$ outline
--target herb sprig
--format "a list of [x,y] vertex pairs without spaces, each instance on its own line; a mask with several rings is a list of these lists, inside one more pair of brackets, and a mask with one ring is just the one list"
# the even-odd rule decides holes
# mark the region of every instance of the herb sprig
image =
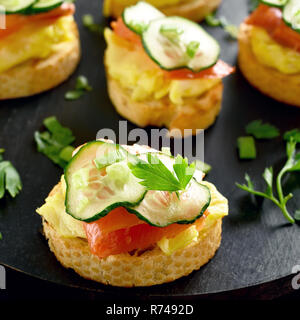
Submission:
[[187,186],[192,178],[195,171],[195,164],[189,165],[187,159],[179,155],[175,159],[175,163],[173,164],[173,168],[174,172],[170,171],[158,157],[158,156],[153,153],[148,153],[147,158],[148,162],[144,161],[140,161],[134,164],[129,162],[129,166],[132,172],[137,178],[141,179],[140,183],[148,189],[146,190],[157,190],[164,191],[177,192],[181,190],[185,190]]
[[263,174],[263,178],[266,183],[267,187],[265,192],[255,190],[252,180],[246,172],[245,179],[247,183],[242,185],[237,183],[235,184],[243,190],[260,197],[262,197],[270,200],[276,205],[280,208],[285,218],[291,223],[295,223],[295,219],[298,220],[299,215],[296,211],[295,218],[290,214],[287,208],[287,203],[293,196],[292,192],[285,196],[283,192],[282,186],[282,182],[283,178],[287,173],[292,172],[300,171],[300,153],[296,153],[296,147],[300,140],[300,130],[296,129],[288,132],[283,136],[287,141],[286,148],[287,160],[285,164],[278,174],[276,178],[275,186],[277,193],[277,197],[274,193],[274,173],[272,167],[266,168]]

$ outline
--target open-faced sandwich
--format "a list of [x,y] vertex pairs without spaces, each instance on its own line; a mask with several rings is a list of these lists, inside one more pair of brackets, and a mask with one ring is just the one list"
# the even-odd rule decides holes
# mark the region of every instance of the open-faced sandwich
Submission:
[[44,232],[51,250],[64,267],[73,269],[83,277],[114,286],[148,286],[169,282],[188,274],[199,268],[211,259],[220,245],[222,218],[228,214],[227,200],[221,195],[211,183],[203,181],[203,173],[181,156],[174,157],[144,146],[122,146],[106,141],[98,140],[88,143],[76,150],[60,182],[52,191],[43,206],[36,211],[42,216]]
[[112,23],[112,29],[106,28],[104,33],[107,44],[105,55],[105,64],[107,73],[108,89],[111,100],[119,113],[126,118],[139,126],[144,127],[148,125],[165,126],[171,129],[194,129],[204,129],[210,126],[215,120],[221,109],[222,94],[223,90],[222,78],[233,72],[234,69],[219,59],[220,49],[218,42],[214,39],[198,24],[180,17],[166,17],[154,7],[144,2],[140,2],[136,5],[125,9],[122,17]]
[[0,99],[5,99],[23,97],[33,95],[44,91],[54,87],[62,82],[71,75],[79,62],[80,54],[80,48],[78,31],[73,16],[75,9],[74,4],[59,0],[26,0],[12,1],[0,0],[0,6],[5,9],[5,14],[0,17],[4,19],[5,25],[5,29],[0,29]]
[[242,72],[249,82],[263,93],[279,101],[296,106],[300,106],[300,14],[300,0],[263,0],[258,7],[244,22],[240,27],[239,40],[239,66]]
[[[218,7],[222,0],[147,0],[146,2],[154,6],[160,10],[165,14],[169,16],[180,16],[196,21],[200,21],[207,15],[212,12]],[[111,16],[117,18],[121,16],[124,9],[129,6],[136,4],[139,0],[104,0],[103,7],[103,11],[104,15],[108,17]]]

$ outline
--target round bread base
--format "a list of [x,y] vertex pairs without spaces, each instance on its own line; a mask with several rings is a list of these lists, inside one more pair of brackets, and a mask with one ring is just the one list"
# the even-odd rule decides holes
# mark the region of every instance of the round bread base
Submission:
[[206,129],[214,123],[221,109],[222,96],[223,92],[223,84],[220,83],[209,90],[198,98],[193,98],[185,99],[183,105],[176,105],[170,102],[169,98],[164,98],[160,100],[156,100],[141,102],[133,101],[130,97],[130,93],[120,86],[119,82],[107,76],[108,82],[108,92],[111,100],[119,114],[140,127],[145,127],[149,125],[161,127],[165,126],[171,130],[178,129],[183,133],[185,129],[192,129],[193,134],[197,134],[197,129]]
[[211,227],[207,231],[198,241],[181,250],[176,251],[175,253],[169,256],[165,255],[157,246],[138,255],[122,254],[114,255],[101,259],[91,253],[88,243],[85,239],[77,238],[63,238],[53,229],[47,221],[43,220],[43,227],[45,236],[48,241],[51,250],[64,267],[73,269],[80,275],[85,278],[109,285],[122,287],[145,286],[150,286],[170,282],[187,275],[193,271],[198,269],[209,261],[215,254],[220,245],[221,239],[221,230],[222,220],[220,219]]
[[[169,16],[181,16],[191,20],[198,21],[202,20],[206,15],[214,11],[220,4],[222,0],[186,0],[185,2],[174,5],[171,5],[159,8],[162,12]],[[126,6],[124,5],[120,5],[119,1],[110,0],[110,3],[108,11],[110,12],[110,16],[117,18],[121,16],[123,11]]]
[[74,41],[70,42],[68,46],[45,59],[32,59],[5,72],[0,74],[0,100],[24,97],[29,96],[43,92],[55,87],[67,79],[74,71],[78,64],[80,57],[80,50],[79,35],[76,23],[74,22],[72,27],[75,37]]
[[288,104],[300,107],[300,101],[299,97],[300,89],[300,74],[290,75],[284,74],[273,68],[262,65],[255,56],[252,50],[250,38],[252,26],[243,23],[240,28],[239,37],[239,53],[238,57],[239,67],[246,79],[256,88],[263,93],[279,101]]

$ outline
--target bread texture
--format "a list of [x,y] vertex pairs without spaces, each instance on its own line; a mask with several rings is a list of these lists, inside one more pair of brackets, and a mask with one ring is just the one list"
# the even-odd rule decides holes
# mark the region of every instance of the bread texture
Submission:
[[[187,0],[178,4],[161,7],[159,9],[164,13],[169,16],[181,16],[191,20],[198,21],[202,20],[206,15],[214,11],[220,4],[222,0]],[[125,9],[126,5],[122,5],[118,0],[105,0],[104,7],[104,13],[109,16],[116,18],[122,15],[123,10]]]
[[132,100],[129,93],[118,82],[107,75],[108,87],[108,91],[110,98],[116,109],[123,117],[141,127],[151,125],[160,127],[165,126],[171,130],[178,129],[182,132],[186,129],[192,129],[194,135],[197,129],[205,129],[214,123],[217,116],[220,113],[223,90],[223,85],[221,82],[197,98],[188,98],[184,100],[184,105],[176,105],[172,103],[168,97],[162,99],[142,102],[137,102]]
[[240,26],[239,38],[239,52],[238,59],[239,67],[245,77],[249,82],[251,84],[263,93],[281,102],[300,107],[300,101],[299,97],[300,87],[300,74],[287,75],[282,73],[275,69],[264,65],[259,62],[255,56],[252,50],[250,38],[252,26],[244,23]]
[[50,249],[63,266],[72,269],[84,278],[92,280],[108,285],[123,287],[144,286],[150,286],[170,282],[187,275],[193,271],[198,269],[209,261],[215,254],[220,245],[221,239],[221,230],[222,220],[220,219],[202,235],[198,241],[183,249],[177,251],[171,255],[165,255],[157,246],[138,255],[122,254],[114,255],[101,259],[91,253],[88,245],[87,240],[79,238],[62,238],[49,223],[43,219],[43,228],[45,236],[48,241]]
[[65,45],[62,50],[54,53],[45,59],[32,59],[9,70],[3,73],[0,73],[0,100],[25,97],[40,93],[55,87],[67,79],[74,71],[77,66],[80,59],[80,48],[79,35],[76,23],[73,21],[72,28],[73,34],[75,35],[74,40]]

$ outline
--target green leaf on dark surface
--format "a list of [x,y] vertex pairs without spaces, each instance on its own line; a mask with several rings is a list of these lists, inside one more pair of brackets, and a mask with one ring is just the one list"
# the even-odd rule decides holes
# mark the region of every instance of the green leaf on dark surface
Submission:
[[272,139],[279,136],[280,134],[279,129],[274,126],[268,123],[263,123],[262,120],[256,120],[251,122],[245,127],[247,134],[253,135],[256,139]]
[[1,200],[4,196],[7,190],[10,195],[10,196],[14,198],[22,189],[22,184],[21,179],[17,171],[10,161],[3,161],[1,162],[0,163],[0,198]]
[[70,144],[74,142],[75,138],[72,133],[70,129],[62,126],[55,117],[47,117],[43,122],[45,126],[49,131],[39,132],[35,132],[34,136],[37,146],[38,151],[42,153],[46,156],[56,164],[63,168],[67,165],[69,159],[74,149]]
[[300,143],[300,130],[298,129],[292,129],[292,130],[285,132],[284,136],[284,140],[290,141],[288,140],[293,140],[298,143]]

